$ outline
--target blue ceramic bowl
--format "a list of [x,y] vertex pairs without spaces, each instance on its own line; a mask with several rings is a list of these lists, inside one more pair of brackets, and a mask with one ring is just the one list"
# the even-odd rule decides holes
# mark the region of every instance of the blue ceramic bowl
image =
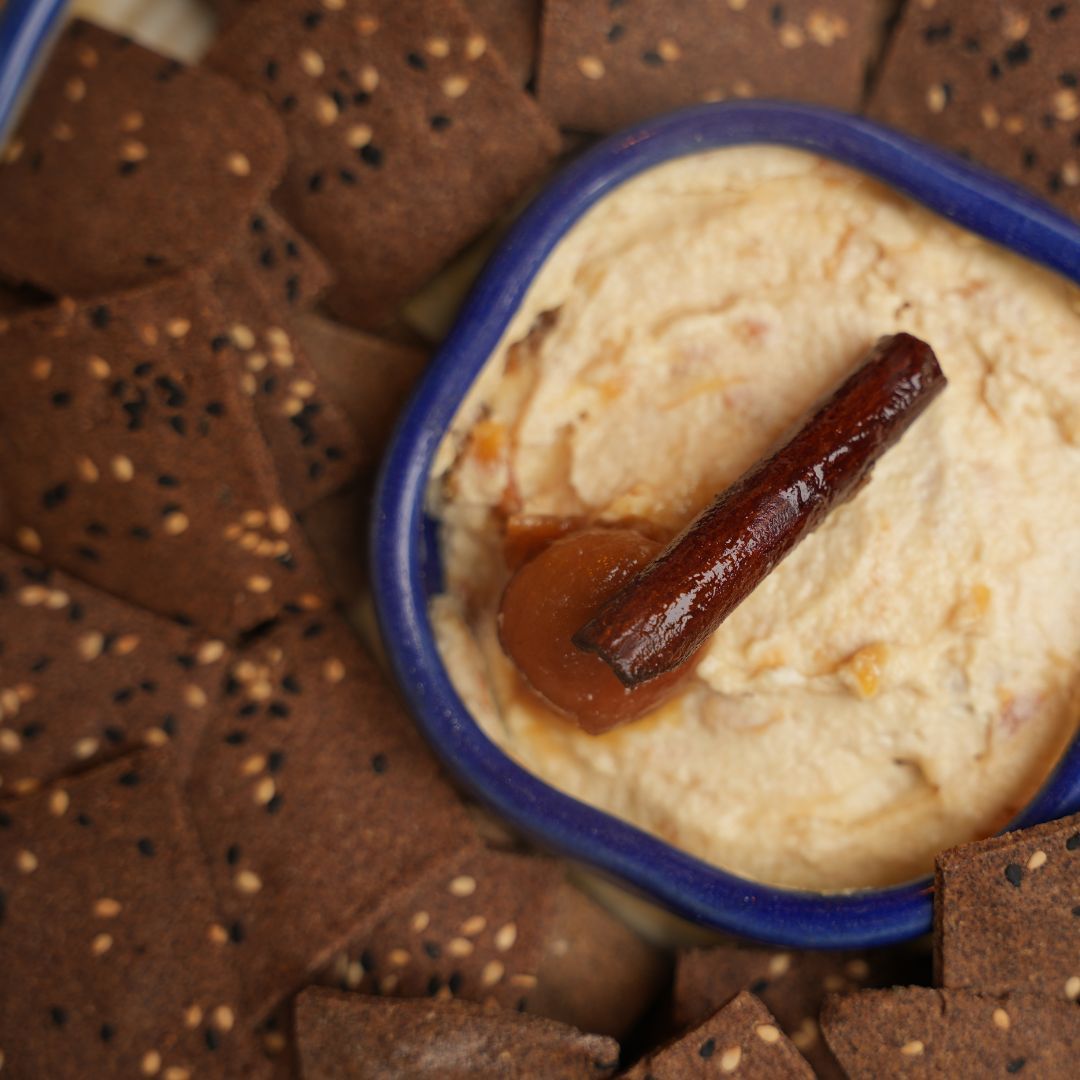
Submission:
[[[927,932],[931,927],[932,883],[929,877],[894,887],[831,895],[767,887],[715,868],[626,823],[555,790],[516,764],[484,734],[457,696],[438,653],[428,615],[428,600],[439,590],[441,573],[435,525],[424,514],[424,499],[435,452],[462,401],[548,255],[577,220],[600,199],[636,174],[674,158],[732,144],[769,143],[808,149],[862,170],[966,228],[1080,282],[1080,228],[1036,198],[961,160],[865,120],[818,108],[762,101],[693,107],[643,124],[606,140],[563,171],[526,211],[491,260],[399,424],[381,472],[373,533],[373,580],[378,614],[392,665],[419,725],[454,775],[483,802],[541,844],[590,867],[698,925],[784,946],[828,948],[884,945]],[[1080,742],[1078,738],[1013,828],[1045,821],[1080,809]]]
[[0,146],[2,146],[15,119],[19,105],[32,84],[34,74],[47,52],[48,46],[62,25],[67,0],[9,0],[0,15]]

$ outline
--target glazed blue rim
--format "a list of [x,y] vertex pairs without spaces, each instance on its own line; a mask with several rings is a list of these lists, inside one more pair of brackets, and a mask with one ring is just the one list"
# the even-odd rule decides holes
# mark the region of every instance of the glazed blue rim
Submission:
[[[441,586],[435,525],[424,513],[425,494],[436,450],[467,391],[499,340],[537,272],[568,229],[607,193],[644,170],[678,157],[736,144],[776,144],[816,152],[867,173],[956,223],[1080,283],[1080,228],[1038,198],[965,161],[865,119],[817,107],[767,101],[696,106],[638,125],[601,143],[561,172],[528,208],[487,265],[397,427],[380,472],[372,531],[372,579],[376,608],[390,660],[414,717],[451,772],[485,804],[543,845],[577,861],[700,926],[782,946],[824,948],[870,947],[895,943],[930,931],[933,881],[927,877],[892,887],[829,895],[765,886],[716,868],[623,821],[561,793],[516,764],[485,735],[456,694],[439,656],[428,616],[427,601]],[[1077,737],[1034,799],[1008,827],[1013,830],[1080,810],[1080,741]]]
[[62,26],[68,0],[9,0],[0,15],[0,147],[2,147],[15,121],[20,103],[31,84],[38,65],[42,61],[53,38]]

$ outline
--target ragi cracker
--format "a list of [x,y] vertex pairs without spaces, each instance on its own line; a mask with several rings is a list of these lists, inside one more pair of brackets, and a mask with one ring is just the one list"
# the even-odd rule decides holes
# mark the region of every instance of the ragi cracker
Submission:
[[1064,819],[972,843],[941,853],[936,862],[935,911],[937,983],[948,988],[968,987],[988,992],[1027,990],[1073,1001],[1080,1001],[1080,814]]
[[252,1015],[260,1018],[370,922],[384,898],[472,841],[468,818],[382,678],[338,616],[299,616],[288,619],[235,660],[226,684],[226,705],[207,728],[189,788],[191,805],[243,979],[245,1004]]
[[215,705],[228,651],[222,641],[204,637],[89,586],[26,555],[0,547],[0,794],[21,793],[97,761],[144,745],[174,744],[181,773],[187,769],[208,715]]
[[967,0],[939,0],[935,3],[907,3],[878,74],[868,110],[873,117],[950,148],[1005,175],[1053,201],[1074,216],[1080,216],[1080,3],[972,3]]
[[266,301],[273,309],[299,313],[312,306],[325,291],[332,280],[332,274],[322,255],[270,206],[264,206],[250,215],[233,254],[236,259],[246,262],[254,272],[253,280]]
[[329,304],[339,317],[358,326],[377,327],[390,321],[401,302],[486,226],[541,173],[557,149],[557,135],[528,95],[515,85],[483,35],[454,0],[399,0],[316,9],[306,0],[285,0],[252,6],[213,47],[208,63],[268,96],[285,123],[293,158],[274,202],[332,264],[338,280],[329,293]]
[[788,98],[855,110],[860,104],[868,61],[877,41],[877,14],[867,0],[792,0],[775,4],[745,0],[651,0],[612,4],[609,0],[549,0],[545,3],[537,82],[540,104],[566,128],[603,133],[673,108],[708,101],[755,97]]
[[144,1076],[181,1080],[190,1077],[229,1078],[247,1075],[257,1053],[240,1008],[239,983],[218,920],[200,849],[183,811],[169,750],[154,750],[111,763],[22,799],[0,801],[0,965],[5,990],[0,995],[0,1046],[5,1078]]
[[1072,1080],[1077,1074],[1077,1048],[1080,1044],[1080,1009],[1071,1003],[1034,994],[995,995],[965,991],[922,988],[891,988],[829,998],[822,1012],[822,1028],[830,1046],[851,1080],[875,1080],[887,1077],[937,1078],[1036,1077],[1040,1080]]
[[248,398],[238,389],[240,361],[208,280],[197,274],[80,305],[69,302],[15,319],[0,340],[0,480],[8,500],[17,546],[135,604],[229,636],[270,618],[290,602],[309,607],[321,605],[321,583],[313,559],[287,509]]
[[202,262],[234,243],[252,212],[263,203],[283,171],[286,147],[280,123],[263,101],[215,74],[186,66],[78,19],[66,29],[51,56],[18,129],[0,157],[0,273],[63,295],[88,296],[143,283]]
[[296,1008],[297,1037],[304,1076],[328,1080],[387,1080],[403,1076],[444,1080],[478,1080],[502,1077],[557,1077],[561,1080],[596,1080],[613,1075],[618,1063],[618,1045],[608,1037],[586,1034],[543,1018],[524,1016],[508,1010],[484,1010],[482,1006],[458,1001],[388,1000],[312,987],[298,997]]

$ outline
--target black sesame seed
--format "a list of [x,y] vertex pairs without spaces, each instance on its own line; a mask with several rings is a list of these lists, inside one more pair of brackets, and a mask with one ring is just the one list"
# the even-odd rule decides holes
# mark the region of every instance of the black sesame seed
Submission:
[[1032,148],[1027,148],[1023,151],[1021,160],[1025,169],[1031,169],[1037,164],[1038,158],[1037,152]]
[[436,131],[443,131],[450,127],[452,122],[451,118],[442,114],[436,114],[431,117],[429,122],[432,129]]
[[51,658],[47,656],[41,656],[32,663],[30,670],[34,673],[40,673],[46,670],[51,663]]
[[1019,1073],[1024,1067],[1026,1063],[1026,1058],[1021,1057],[1010,1060],[1007,1064],[1006,1069],[1007,1073],[1012,1074]]
[[[283,677],[281,684],[283,689],[287,692],[298,695],[301,691],[300,685],[295,676],[290,674]],[[1080,838],[1080,833],[1077,837]]]
[[133,696],[133,691],[129,688],[125,687],[115,691],[112,698],[115,703],[122,704],[130,701]]
[[1080,917],[1080,905],[1079,905],[1072,908],[1071,914],[1075,917]]
[[990,60],[988,67],[988,74],[991,80],[999,80],[1002,74],[1002,71],[1000,66],[996,60]]
[[108,1023],[103,1023],[99,1030],[99,1037],[104,1042],[108,1042],[115,1036],[115,1027]]
[[1059,3],[1051,6],[1047,11],[1047,17],[1052,21],[1057,21],[1064,17],[1067,12],[1067,5],[1063,3]]
[[210,344],[211,350],[216,353],[221,351],[228,347],[231,339],[226,335],[217,335],[211,339]]
[[244,744],[248,737],[246,733],[242,731],[234,731],[226,734],[224,740],[227,744],[235,746]]
[[784,22],[784,12],[782,4],[774,4],[770,10],[770,19],[773,24],[779,26]]
[[664,62],[659,53],[654,50],[648,50],[643,53],[641,58],[646,65],[655,66],[661,66]]
[[383,151],[374,145],[369,143],[360,149],[358,153],[359,158],[366,164],[374,168],[380,167],[383,162]]
[[240,849],[238,844],[232,844],[227,848],[225,857],[228,865],[235,865],[238,863],[240,856]]
[[21,728],[21,733],[24,739],[32,741],[45,731],[44,725],[38,722],[32,722],[25,725]]
[[222,403],[214,401],[215,402],[209,402],[205,407],[205,412],[210,415],[216,417],[222,417],[226,412],[225,407]]
[[1031,48],[1025,40],[1021,40],[1016,42],[1007,49],[1004,55],[1005,62],[1011,67],[1015,67],[1027,63],[1031,56]]
[[268,60],[263,69],[265,78],[270,81],[276,80],[279,70],[279,64],[274,60]]
[[53,394],[51,397],[52,404],[57,407],[65,407],[71,403],[71,394],[64,391],[60,391]]
[[124,728],[110,725],[103,729],[103,734],[108,742],[115,745],[123,742],[126,736],[126,732]]
[[273,249],[268,247],[262,250],[258,257],[260,264],[265,268],[270,269],[274,267],[276,263],[276,254]]
[[331,445],[324,449],[324,456],[331,461],[341,461],[344,457],[344,453],[340,447]]
[[267,757],[267,768],[270,773],[274,773],[279,772],[283,765],[285,760],[284,752],[280,751],[271,751]]
[[30,167],[32,171],[36,173],[39,172],[43,163],[43,153],[39,150],[33,154],[30,160]]
[[165,258],[152,254],[147,254],[144,258],[144,265],[149,268],[154,269],[159,268],[165,264]]
[[130,535],[135,539],[143,541],[149,541],[152,535],[149,529],[141,526],[133,526],[130,530]]
[[12,819],[9,813],[5,811],[0,811],[0,828],[10,828],[12,824]]
[[315,480],[319,478],[324,471],[323,465],[319,462],[311,462],[308,467],[308,474],[310,479]]
[[204,1037],[207,1048],[211,1051],[216,1051],[219,1047],[220,1043],[218,1034],[214,1029],[207,1027],[204,1032]]
[[352,99],[354,104],[367,104],[371,99],[371,93],[364,91],[355,91]]
[[700,1058],[707,1059],[712,1057],[715,1051],[716,1047],[715,1039],[710,1038],[701,1044],[699,1051]]
[[272,701],[268,707],[268,712],[275,717],[284,718],[288,717],[291,711],[287,705],[282,702],[276,701]]
[[179,486],[179,480],[170,474],[162,474],[157,477],[157,485],[168,488],[173,488]]
[[317,193],[322,190],[324,183],[324,175],[320,172],[312,173],[307,182],[308,190],[313,193]]
[[385,754],[381,753],[376,753],[371,759],[371,767],[376,774],[381,774],[385,773],[388,767],[388,760]]
[[270,376],[263,381],[262,387],[262,391],[267,394],[271,394],[275,392],[277,385],[277,380],[275,376]]
[[952,33],[953,27],[951,21],[947,20],[939,24],[928,26],[924,31],[923,36],[926,43],[932,44],[948,40]]
[[310,639],[320,635],[325,631],[325,626],[320,622],[316,621],[307,625],[302,631],[302,637],[306,639]]
[[66,1024],[68,1017],[66,1010],[59,1006],[55,1005],[50,1008],[50,1016],[53,1023],[58,1027],[62,1027]]
[[118,781],[121,785],[128,787],[134,787],[139,785],[141,778],[137,771],[133,770],[129,770],[119,776]]
[[979,39],[974,36],[966,37],[963,43],[963,47],[966,52],[976,54],[981,51],[981,44]]
[[84,611],[81,605],[77,603],[73,603],[68,610],[68,617],[70,621],[75,622],[81,621],[84,616]]
[[186,434],[186,423],[183,417],[179,416],[174,416],[169,419],[169,424],[176,432],[182,436]]
[[460,972],[453,972],[447,981],[447,985],[453,994],[457,995],[460,991],[463,982],[463,978]]
[[1014,887],[1020,887],[1024,874],[1023,868],[1019,864],[1010,863],[1005,867],[1004,874],[1007,881]]
[[286,297],[289,303],[295,303],[299,296],[300,286],[299,278],[295,275],[290,275],[286,281]]
[[144,837],[138,840],[136,845],[139,852],[146,857],[153,857],[156,853],[155,845],[151,839]]
[[366,972],[372,972],[375,968],[375,962],[372,953],[367,949],[363,949],[359,957],[363,970]]
[[439,959],[441,956],[441,947],[435,942],[427,941],[423,943],[423,949],[428,956],[433,959]]
[[296,95],[285,95],[280,104],[281,111],[290,112],[295,109],[298,103]]
[[308,29],[314,29],[319,26],[323,19],[323,13],[316,11],[312,11],[302,15],[302,23]]
[[415,52],[409,52],[406,56],[406,61],[409,66],[417,70],[423,71],[427,69],[427,64],[424,58],[419,54]]
[[68,485],[61,483],[54,487],[45,491],[42,497],[42,502],[45,509],[50,510],[60,505],[67,499],[69,492]]
[[343,169],[339,169],[338,174],[342,182],[349,185],[354,185],[357,181],[357,177],[355,173],[347,169],[341,168]]
[[105,537],[109,535],[107,527],[102,522],[91,522],[86,525],[85,530],[87,534],[98,538]]
[[111,313],[109,309],[106,305],[97,305],[90,312],[90,320],[92,325],[98,329],[104,329],[109,325],[111,318]]
[[245,936],[245,932],[241,921],[234,921],[229,927],[229,936],[231,941],[236,944],[243,943]]
[[256,715],[258,711],[258,705],[254,703],[247,703],[239,708],[237,711],[238,716],[246,718]]
[[434,996],[441,990],[443,983],[442,979],[437,975],[432,975],[429,979],[427,985],[427,992],[428,996]]
[[76,815],[76,823],[83,827],[91,827],[93,823],[92,819],[85,812],[81,812]]
[[94,548],[87,546],[78,546],[76,549],[77,554],[84,559],[91,562],[100,562],[100,553]]
[[1080,849],[1080,832],[1077,832],[1068,838],[1065,843],[1066,850],[1073,851]]
[[625,34],[625,27],[621,24],[613,24],[608,30],[606,35],[609,42],[614,43],[618,42]]
[[283,797],[280,793],[276,793],[267,801],[265,809],[267,813],[272,815],[277,813],[281,808],[283,801]]
[[1052,172],[1047,179],[1047,184],[1049,191],[1053,194],[1059,194],[1064,186],[1062,175],[1058,172]]
[[177,722],[176,717],[172,714],[166,714],[162,720],[160,726],[167,736],[172,737],[176,734],[177,726]]
[[118,167],[118,171],[121,176],[129,176],[135,173],[139,167],[139,163],[134,161],[122,161]]
[[1076,88],[1080,81],[1075,73],[1071,72],[1061,72],[1058,76],[1058,80],[1061,85],[1071,88]]

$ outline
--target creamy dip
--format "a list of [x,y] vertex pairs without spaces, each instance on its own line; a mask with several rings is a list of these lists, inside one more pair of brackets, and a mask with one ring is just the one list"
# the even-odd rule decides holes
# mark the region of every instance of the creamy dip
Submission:
[[[1080,694],[1080,289],[979,239],[859,174],[802,152],[754,146],[709,152],[659,166],[610,194],[574,227],[549,258],[442,445],[431,484],[431,507],[441,519],[447,590],[431,608],[442,655],[463,700],[491,738],[535,775],[710,862],[768,883],[819,890],[885,885],[927,872],[938,850],[997,830],[1034,794],[1078,726]],[[753,462],[823,394],[847,374],[880,335],[904,330],[932,343],[950,386],[878,466],[869,485],[797,549],[718,631],[685,689],[653,714],[601,737],[589,737],[530,698],[497,642],[494,613],[508,573],[500,546],[506,514],[580,516],[593,520],[643,519],[671,535]]]

